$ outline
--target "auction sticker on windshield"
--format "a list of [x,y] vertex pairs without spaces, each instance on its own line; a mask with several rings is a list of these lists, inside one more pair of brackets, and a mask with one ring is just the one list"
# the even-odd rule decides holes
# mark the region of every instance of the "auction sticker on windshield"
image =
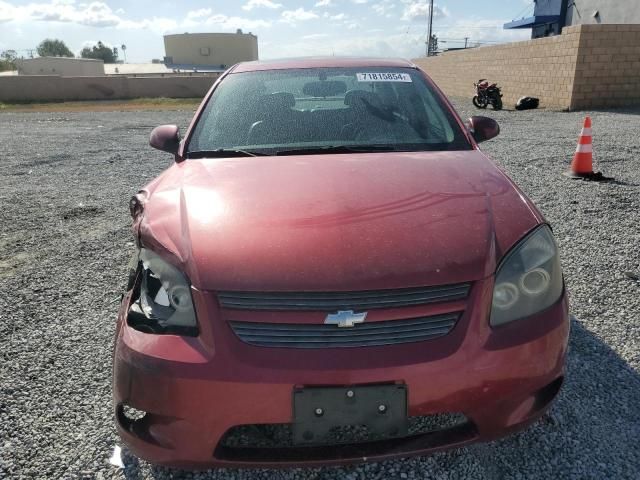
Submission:
[[357,78],[358,82],[408,82],[408,83],[412,82],[411,75],[404,73],[386,72],[388,73],[357,73]]

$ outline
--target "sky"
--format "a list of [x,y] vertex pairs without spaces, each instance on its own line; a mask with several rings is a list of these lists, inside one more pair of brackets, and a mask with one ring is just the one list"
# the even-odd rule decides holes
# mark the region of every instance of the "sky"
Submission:
[[[76,55],[84,47],[100,40],[107,45],[119,47],[125,43],[128,62],[146,63],[165,55],[162,35],[171,33],[234,32],[239,28],[258,36],[260,59],[316,55],[359,55],[414,58],[424,54],[427,26],[427,0],[232,0],[215,1],[193,0],[108,0],[98,1],[54,0],[0,0],[0,51],[10,49],[25,57],[45,38],[61,38]],[[439,36],[441,48],[463,46],[465,36],[472,42],[488,43],[521,40],[530,38],[530,30],[503,30],[502,24],[533,12],[533,0],[436,0],[434,16],[434,33]]]

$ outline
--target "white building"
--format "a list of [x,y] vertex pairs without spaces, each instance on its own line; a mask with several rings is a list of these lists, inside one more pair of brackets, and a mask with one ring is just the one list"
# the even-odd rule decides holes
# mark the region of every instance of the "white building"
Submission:
[[105,76],[104,65],[103,60],[77,58],[59,57],[39,57],[31,59],[21,59],[16,61],[19,75],[54,75],[74,77],[79,76]]
[[223,70],[239,62],[258,60],[258,37],[250,33],[245,35],[241,29],[234,33],[188,33],[164,36],[165,50],[165,64],[170,67],[188,70],[194,69],[205,70]]

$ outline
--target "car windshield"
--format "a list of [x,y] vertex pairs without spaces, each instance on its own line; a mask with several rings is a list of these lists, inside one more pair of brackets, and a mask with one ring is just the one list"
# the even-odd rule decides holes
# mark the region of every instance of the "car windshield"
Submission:
[[217,86],[197,123],[187,149],[187,155],[192,158],[213,155],[278,155],[333,152],[468,150],[472,148],[450,111],[418,70],[411,68],[324,68],[260,71],[230,74]]

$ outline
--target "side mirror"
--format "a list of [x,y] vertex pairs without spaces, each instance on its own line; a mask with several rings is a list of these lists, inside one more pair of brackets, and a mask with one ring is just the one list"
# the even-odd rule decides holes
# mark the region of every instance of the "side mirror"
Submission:
[[180,134],[178,126],[174,125],[163,125],[155,128],[151,133],[149,141],[150,146],[159,150],[167,152],[175,155],[178,151],[180,143]]
[[480,143],[484,141],[489,140],[497,136],[500,132],[499,124],[494,120],[488,117],[480,116],[474,116],[469,119],[468,126],[473,136],[477,143]]

